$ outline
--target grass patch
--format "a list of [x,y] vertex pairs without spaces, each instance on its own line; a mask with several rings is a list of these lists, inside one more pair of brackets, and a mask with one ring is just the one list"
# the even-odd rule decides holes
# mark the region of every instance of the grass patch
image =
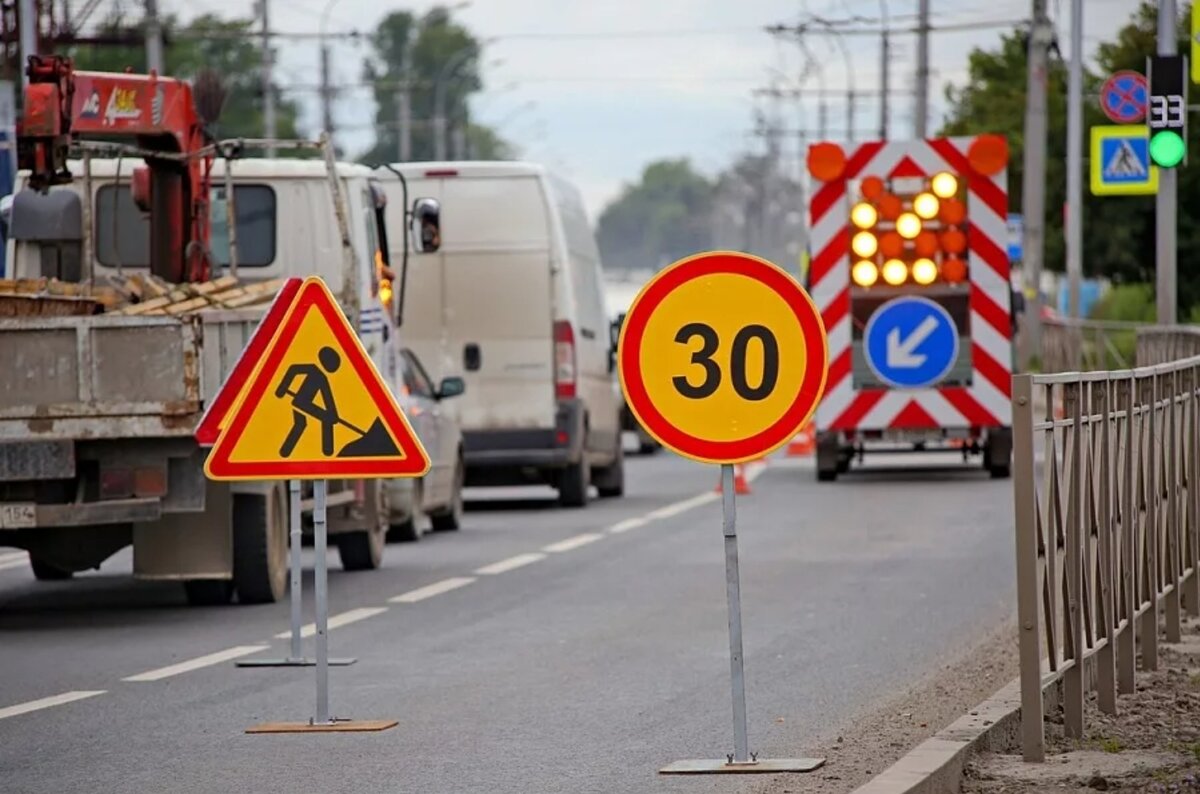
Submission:
[[1125,748],[1119,739],[1111,738],[1102,738],[1099,742],[1100,749],[1105,753],[1115,754],[1120,752]]

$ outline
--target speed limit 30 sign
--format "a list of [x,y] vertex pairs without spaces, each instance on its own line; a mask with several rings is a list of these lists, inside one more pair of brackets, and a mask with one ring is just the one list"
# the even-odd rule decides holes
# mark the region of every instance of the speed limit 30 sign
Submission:
[[629,406],[644,428],[663,445],[686,457],[708,463],[737,463],[757,459],[789,442],[811,416],[823,394],[828,366],[827,336],[819,311],[795,278],[766,260],[743,253],[721,251],[699,254],[676,262],[656,275],[640,292],[627,313],[619,342],[619,375]]

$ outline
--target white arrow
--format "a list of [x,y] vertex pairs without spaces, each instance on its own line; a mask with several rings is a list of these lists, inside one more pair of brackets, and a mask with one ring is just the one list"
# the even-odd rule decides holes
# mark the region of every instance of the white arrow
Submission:
[[927,356],[923,354],[918,354],[914,352],[937,328],[939,324],[937,318],[928,315],[905,339],[901,340],[899,327],[892,329],[888,335],[886,356],[888,368],[905,369],[917,368],[925,363]]

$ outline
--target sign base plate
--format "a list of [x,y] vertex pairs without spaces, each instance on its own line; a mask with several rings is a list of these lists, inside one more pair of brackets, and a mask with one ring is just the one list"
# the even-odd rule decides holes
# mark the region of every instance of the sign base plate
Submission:
[[736,763],[723,759],[697,759],[677,761],[659,770],[661,774],[743,774],[766,773],[802,773],[814,771],[825,764],[825,758],[793,758],[791,759],[760,759],[753,761]]
[[245,733],[250,734],[275,733],[314,733],[337,732],[379,732],[398,726],[398,720],[363,720],[341,719],[336,718],[328,723],[300,722],[267,722],[246,729]]
[[[316,665],[316,660],[309,658],[264,658],[260,659],[245,659],[235,662],[236,667],[307,667]],[[358,659],[351,657],[349,658],[332,658],[327,661],[330,666],[347,666],[355,663]]]

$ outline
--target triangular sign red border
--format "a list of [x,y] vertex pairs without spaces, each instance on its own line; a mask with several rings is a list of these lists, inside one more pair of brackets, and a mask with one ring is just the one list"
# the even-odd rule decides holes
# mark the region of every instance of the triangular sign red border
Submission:
[[227,414],[232,409],[256,365],[261,359],[287,313],[303,280],[293,276],[284,282],[263,319],[256,328],[250,339],[221,388],[204,413],[194,433],[198,445],[210,447],[215,443]]
[[[245,395],[216,441],[205,463],[205,472],[211,480],[341,479],[413,477],[425,475],[430,465],[427,455],[361,343],[323,281],[315,276],[304,280],[286,316],[271,343],[265,359],[246,388]],[[252,430],[247,424],[267,392],[309,311],[319,311],[345,355],[346,363],[351,366],[374,403],[384,424],[397,442],[402,455],[386,458],[335,458],[318,461],[294,461],[283,459],[255,461],[231,461],[230,454],[244,434]]]

